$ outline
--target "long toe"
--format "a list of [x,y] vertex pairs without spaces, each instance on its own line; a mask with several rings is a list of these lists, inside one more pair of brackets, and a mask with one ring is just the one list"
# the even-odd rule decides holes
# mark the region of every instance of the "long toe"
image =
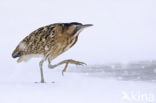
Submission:
[[86,63],[82,62],[77,62],[74,64],[79,65],[83,65],[81,66],[86,65],[88,65]]

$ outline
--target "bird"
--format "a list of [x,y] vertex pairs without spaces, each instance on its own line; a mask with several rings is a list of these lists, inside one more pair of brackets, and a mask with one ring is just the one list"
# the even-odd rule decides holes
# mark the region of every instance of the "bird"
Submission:
[[62,76],[65,71],[66,73],[67,68],[69,64],[81,65],[85,65],[86,63],[78,61],[71,59],[64,60],[56,64],[52,65],[51,62],[52,61],[63,53],[69,49],[74,46],[78,39],[80,32],[84,29],[88,27],[93,26],[92,24],[84,24],[76,22],[71,22],[69,23],[56,23],[44,26],[39,28],[35,30],[23,39],[17,46],[13,52],[12,55],[13,58],[18,58],[17,61],[19,63],[25,61],[25,62],[34,57],[41,57],[41,62],[40,60],[39,64],[41,79],[40,83],[46,83],[44,79],[43,68],[43,63],[46,61],[48,61],[48,68],[53,69],[58,66],[64,64],[66,65],[62,71]]

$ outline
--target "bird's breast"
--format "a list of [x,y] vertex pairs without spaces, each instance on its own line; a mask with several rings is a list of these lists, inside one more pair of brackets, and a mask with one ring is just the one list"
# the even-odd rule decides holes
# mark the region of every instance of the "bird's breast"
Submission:
[[72,39],[74,40],[69,41],[69,43],[65,46],[64,51],[67,51],[69,49],[75,44],[76,40],[77,39]]
[[71,39],[67,40],[64,40],[59,42],[55,42],[55,44],[52,51],[51,56],[50,55],[51,60],[55,58],[69,49],[76,43],[77,39],[76,37],[75,39],[69,40]]

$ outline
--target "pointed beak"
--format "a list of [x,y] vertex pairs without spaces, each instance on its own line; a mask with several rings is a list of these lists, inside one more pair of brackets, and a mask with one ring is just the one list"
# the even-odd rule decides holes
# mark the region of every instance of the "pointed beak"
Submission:
[[93,26],[93,24],[85,24],[81,26],[81,28],[85,28],[88,27]]

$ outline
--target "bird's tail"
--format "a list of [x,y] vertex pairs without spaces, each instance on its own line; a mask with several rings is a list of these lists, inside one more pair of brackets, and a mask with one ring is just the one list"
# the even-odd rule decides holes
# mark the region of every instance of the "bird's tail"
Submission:
[[18,48],[20,47],[18,45],[14,51],[13,50],[12,57],[15,58],[20,57],[22,55],[22,51]]

